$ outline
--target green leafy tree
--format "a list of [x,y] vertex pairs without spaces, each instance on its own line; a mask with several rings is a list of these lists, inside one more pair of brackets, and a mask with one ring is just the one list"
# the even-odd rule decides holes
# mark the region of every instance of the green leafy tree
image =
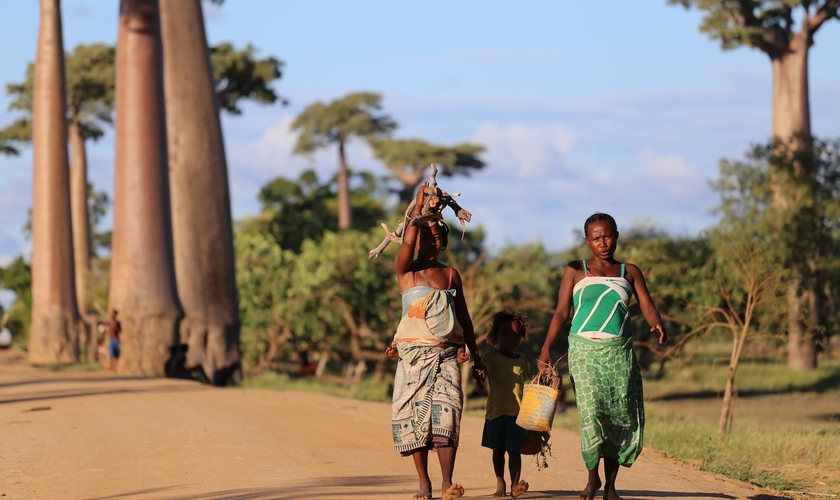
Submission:
[[292,354],[304,349],[319,351],[324,356],[333,357],[350,365],[367,360],[384,360],[384,349],[401,312],[393,271],[387,262],[367,260],[367,247],[373,235],[357,231],[327,232],[317,241],[305,240],[298,254],[281,248],[274,238],[258,231],[240,230],[236,237],[238,283],[243,327],[243,355],[247,371],[258,371],[268,367],[271,359]]
[[486,164],[477,156],[485,151],[483,146],[467,143],[460,144],[450,147],[433,144],[417,139],[407,139],[373,138],[369,141],[377,158],[381,160],[391,172],[392,176],[402,185],[397,191],[402,206],[406,206],[413,200],[417,187],[422,181],[426,171],[431,163],[437,164],[440,175],[446,176],[463,175],[468,176],[474,171],[484,168]]
[[[809,293],[802,293],[791,287],[787,291],[788,317],[778,323],[779,329],[788,328],[789,367],[801,371],[817,364],[817,350],[814,339],[833,331],[826,328],[837,323],[836,315],[827,307],[820,307],[820,302],[835,303],[840,284],[837,278],[837,263],[840,258],[837,242],[840,235],[840,142],[811,139],[805,149],[780,141],[754,146],[741,161],[721,161],[721,178],[711,186],[721,194],[721,227],[738,227],[746,221],[765,227],[769,247],[777,252],[779,261]],[[798,316],[790,318],[790,302],[797,301]],[[788,203],[781,206],[775,203],[780,189]],[[793,182],[791,178],[800,177],[802,169],[810,182]],[[799,331],[813,332],[813,337],[805,338],[794,335]]]
[[722,442],[732,425],[732,406],[736,391],[736,375],[746,342],[754,338],[761,330],[762,312],[765,318],[774,314],[782,303],[783,281],[788,270],[779,258],[779,254],[772,246],[772,240],[768,238],[768,228],[765,220],[756,222],[745,221],[711,232],[711,243],[715,253],[706,268],[710,275],[710,280],[714,287],[711,300],[697,309],[701,311],[700,324],[701,329],[727,331],[733,336],[726,382],[722,400],[718,429],[718,440]]
[[29,337],[32,317],[32,278],[30,265],[26,263],[22,257],[18,257],[4,268],[0,268],[0,289],[10,290],[15,294],[15,298],[7,311],[9,315],[6,325],[12,333],[15,345],[27,345]]
[[297,116],[292,124],[292,130],[300,131],[293,154],[310,154],[320,149],[328,147],[334,144],[338,146],[338,226],[340,230],[354,229],[350,196],[349,174],[345,151],[346,143],[353,136],[367,139],[390,134],[396,127],[396,123],[387,115],[380,113],[381,94],[361,92],[351,94],[326,104],[319,101],[308,106]]
[[[699,29],[721,43],[721,47],[726,50],[744,46],[760,50],[769,57],[773,73],[772,106],[772,139],[785,146],[790,155],[786,161],[795,166],[793,177],[784,172],[769,172],[774,178],[773,205],[782,211],[796,204],[796,200],[789,197],[811,185],[815,180],[808,174],[814,169],[796,163],[797,154],[811,146],[811,129],[808,75],[808,52],[813,45],[816,33],[826,21],[838,17],[839,0],[668,0],[668,3],[698,8],[706,13]],[[819,308],[818,295],[813,277],[819,257],[815,255],[803,255],[801,260],[791,260],[788,264],[791,268],[788,297],[789,366],[799,371],[816,367],[815,340],[818,334],[803,318],[814,316]],[[807,227],[812,231],[819,231],[813,219]]]
[[246,373],[261,372],[268,368],[272,360],[288,354],[294,350],[292,339],[294,330],[287,314],[296,308],[289,300],[289,291],[292,285],[292,269],[294,269],[296,256],[293,252],[281,248],[276,239],[264,232],[241,230],[235,235],[236,275],[239,298],[239,315],[241,319],[241,343],[243,366]]
[[287,100],[277,95],[271,84],[282,77],[283,62],[273,57],[259,59],[255,57],[257,49],[249,44],[243,50],[238,50],[230,42],[224,42],[210,48],[210,60],[213,68],[214,86],[219,103],[221,109],[233,115],[238,115],[242,112],[239,106],[239,102],[246,99],[265,104],[272,104],[278,101],[284,105],[288,104]]
[[[298,252],[306,239],[320,240],[325,232],[339,230],[335,216],[337,205],[337,196],[336,175],[329,183],[322,183],[314,171],[309,170],[302,173],[296,181],[291,181],[282,177],[278,177],[263,186],[258,196],[263,208],[262,214],[249,223],[256,224],[275,237],[282,248]],[[358,179],[351,193],[351,205],[355,214],[355,225],[361,230],[366,231],[376,226],[386,215],[384,204],[385,194],[374,176],[366,172],[351,176]]]

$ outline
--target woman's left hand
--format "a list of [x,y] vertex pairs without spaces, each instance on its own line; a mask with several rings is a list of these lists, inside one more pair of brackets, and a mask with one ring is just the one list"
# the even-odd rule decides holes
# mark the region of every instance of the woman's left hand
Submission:
[[470,360],[470,356],[469,352],[465,349],[461,350],[462,349],[459,349],[457,355],[457,362],[460,364]]
[[391,346],[386,347],[385,352],[386,357],[400,359],[399,353],[397,348],[393,345],[389,345]]
[[667,340],[667,335],[663,326],[661,323],[658,322],[652,326],[650,330],[652,332],[658,332],[659,336],[659,344],[665,344]]

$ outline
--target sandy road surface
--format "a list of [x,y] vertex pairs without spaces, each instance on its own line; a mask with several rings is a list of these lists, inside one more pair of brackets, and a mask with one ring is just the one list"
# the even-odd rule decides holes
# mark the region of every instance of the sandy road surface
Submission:
[[[120,378],[103,373],[55,373],[28,367],[16,354],[0,351],[0,499],[202,499],[225,500],[270,499],[409,499],[418,487],[410,459],[400,459],[390,446],[389,405],[305,393],[213,388],[186,381]],[[629,499],[770,499],[754,487],[696,470],[647,449],[631,470],[623,469],[619,477],[619,492]],[[531,483],[531,491],[521,498],[575,499],[585,477],[576,434],[555,430],[552,439],[555,458],[549,458],[549,468],[539,471],[525,459],[523,478]],[[495,485],[489,451],[479,446],[483,420],[465,416],[454,478],[467,488],[466,498],[491,498]],[[434,461],[431,468],[435,495],[439,494],[439,469]]]

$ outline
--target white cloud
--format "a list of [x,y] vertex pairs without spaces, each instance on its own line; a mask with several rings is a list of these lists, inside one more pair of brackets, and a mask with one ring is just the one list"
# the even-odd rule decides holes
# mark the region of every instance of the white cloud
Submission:
[[532,126],[515,123],[506,125],[495,122],[487,122],[480,124],[470,140],[487,147],[486,158],[495,175],[503,175],[521,179],[531,179],[568,172],[565,157],[575,144],[576,138],[569,128],[561,124],[552,123],[541,126]]
[[[259,139],[247,142],[227,142],[227,151],[234,218],[257,211],[257,195],[261,186],[279,176],[295,180],[303,171],[311,169],[317,173],[321,182],[329,179],[337,170],[337,147],[330,147],[319,151],[309,156],[301,156],[292,154],[298,135],[291,131],[292,116],[288,115],[281,118],[267,129]],[[351,140],[345,150],[349,166],[352,170],[366,170],[381,174],[385,171],[374,158],[370,149],[363,141]]]
[[688,166],[685,159],[679,155],[661,155],[652,149],[646,149],[637,156],[642,165],[641,172],[643,180],[653,186],[663,191],[668,195],[677,199],[682,197],[695,198],[702,194],[707,183],[698,172]]

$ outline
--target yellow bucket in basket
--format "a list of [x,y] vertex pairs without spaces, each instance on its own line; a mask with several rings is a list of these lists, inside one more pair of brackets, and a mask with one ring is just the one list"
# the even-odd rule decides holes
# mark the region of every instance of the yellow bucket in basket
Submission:
[[517,425],[527,430],[536,431],[547,431],[551,430],[557,402],[559,395],[559,391],[550,387],[539,384],[531,383],[524,386],[522,399],[519,413],[516,422]]

